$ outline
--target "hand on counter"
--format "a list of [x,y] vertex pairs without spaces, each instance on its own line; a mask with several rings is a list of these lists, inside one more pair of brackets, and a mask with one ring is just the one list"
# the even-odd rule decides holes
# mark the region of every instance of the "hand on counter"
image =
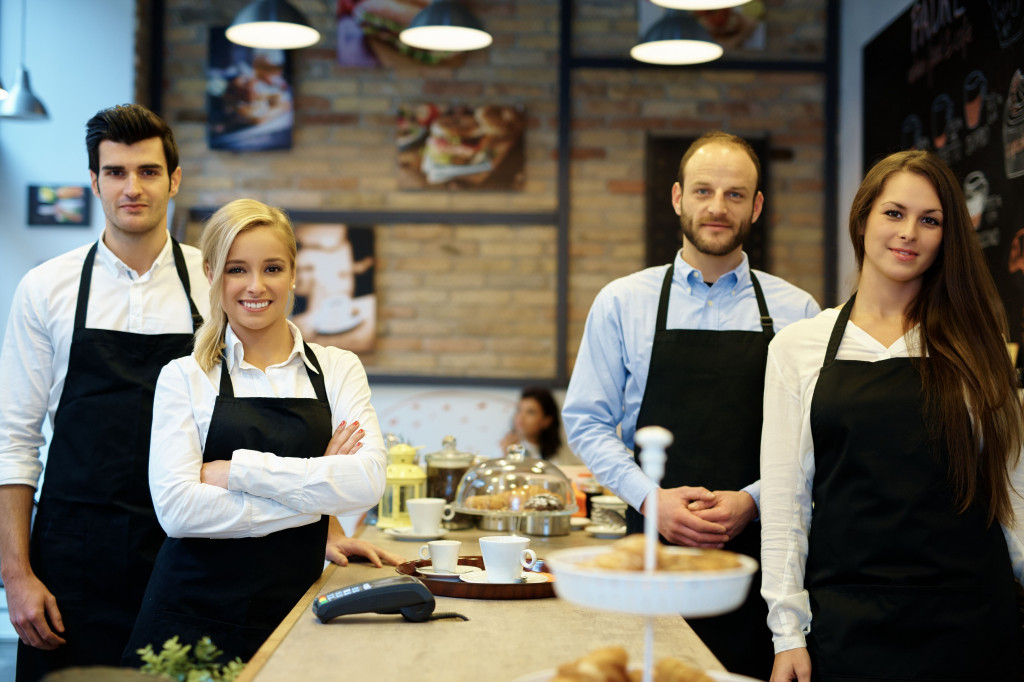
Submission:
[[796,648],[777,653],[775,657],[770,682],[790,682],[794,680],[798,682],[810,682],[811,676],[811,664],[807,648]]
[[658,496],[658,527],[660,534],[674,544],[678,545],[705,548],[721,548],[728,539],[725,525],[702,518],[689,508],[692,503],[697,502],[713,506],[716,501],[716,494],[702,487],[683,486],[669,489],[659,489],[655,491]]
[[394,566],[404,563],[407,559],[382,549],[366,541],[348,537],[336,517],[331,517],[329,522],[327,543],[325,556],[326,560],[341,566],[347,566],[349,557],[354,556],[361,556],[369,560],[374,566],[379,568],[386,564]]

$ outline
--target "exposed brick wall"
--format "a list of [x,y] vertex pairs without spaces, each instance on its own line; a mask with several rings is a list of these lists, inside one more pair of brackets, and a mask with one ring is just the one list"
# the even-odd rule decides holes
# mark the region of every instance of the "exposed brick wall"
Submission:
[[[496,39],[492,48],[468,54],[457,67],[403,66],[370,70],[343,68],[335,64],[333,1],[291,0],[315,22],[325,37],[318,46],[293,53],[297,112],[294,145],[291,151],[240,154],[208,150],[205,139],[205,69],[208,26],[228,24],[244,1],[167,0],[164,112],[179,137],[184,175],[178,207],[215,206],[244,195],[295,210],[554,212],[557,207],[557,76],[559,13],[557,0],[468,0]],[[571,365],[589,306],[601,285],[644,266],[644,147],[647,134],[695,135],[717,126],[742,135],[769,136],[773,151],[766,209],[771,213],[770,269],[821,297],[823,290],[823,206],[824,82],[815,73],[682,69],[578,69],[573,73],[568,360]],[[556,228],[552,226],[408,225],[381,225],[376,230],[379,336],[376,352],[361,355],[369,371],[379,373],[483,377],[554,377],[556,365]],[[525,188],[520,192],[415,192],[398,190],[394,140],[395,113],[401,103],[417,102],[522,104],[527,112]],[[767,48],[750,58],[820,60],[824,53],[824,0],[767,0]],[[637,34],[634,0],[579,0],[576,4],[574,54],[624,56]],[[187,237],[194,242],[199,226],[190,225]],[[666,202],[673,178],[664,178]]]

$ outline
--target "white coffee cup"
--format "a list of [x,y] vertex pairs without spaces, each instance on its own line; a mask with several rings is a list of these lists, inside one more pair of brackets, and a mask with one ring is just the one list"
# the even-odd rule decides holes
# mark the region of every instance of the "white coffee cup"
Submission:
[[441,532],[441,519],[450,520],[454,515],[454,510],[444,498],[416,498],[405,501],[414,532],[418,535],[435,535]]
[[[627,503],[615,495],[600,495],[591,499],[592,510],[591,513],[591,520],[595,525],[620,526],[627,513]],[[606,514],[611,511],[614,515]]]
[[488,582],[493,583],[515,583],[522,577],[522,567],[531,568],[537,561],[537,557],[534,551],[528,548],[530,538],[514,536],[490,536],[480,538],[479,542]]
[[452,540],[435,540],[423,545],[419,548],[419,555],[421,559],[429,559],[433,568],[438,571],[454,573],[458,564],[461,542]]

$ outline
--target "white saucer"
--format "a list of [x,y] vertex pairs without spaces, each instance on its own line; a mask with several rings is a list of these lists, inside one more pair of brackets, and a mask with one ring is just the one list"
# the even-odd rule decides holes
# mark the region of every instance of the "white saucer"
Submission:
[[466,565],[457,565],[455,571],[443,571],[435,569],[433,566],[422,566],[415,569],[417,573],[432,577],[457,579],[456,578],[468,573],[480,572],[483,570],[476,566]]
[[438,539],[443,537],[447,534],[447,530],[442,529],[435,533],[429,534],[418,534],[410,527],[400,527],[396,528],[387,528],[383,530],[384,534],[394,539],[406,541],[426,541]]
[[[511,583],[493,583],[487,578],[487,574],[485,570],[475,572],[465,573],[459,576],[462,581],[473,583],[500,584],[523,584],[519,582]],[[546,574],[524,571],[522,575],[523,583],[539,583],[548,582],[549,578]]]
[[623,526],[597,525],[589,525],[584,529],[587,533],[596,538],[605,539],[615,539],[623,537],[626,533],[626,528]]
[[591,524],[590,518],[584,517],[570,517],[570,524],[572,529],[575,530],[582,529]]

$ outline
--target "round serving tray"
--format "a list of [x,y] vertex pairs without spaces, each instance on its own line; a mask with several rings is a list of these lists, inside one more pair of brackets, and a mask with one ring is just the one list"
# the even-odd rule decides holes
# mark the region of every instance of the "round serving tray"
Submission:
[[[612,545],[565,549],[552,552],[547,559],[547,566],[556,576],[554,587],[557,596],[577,604],[600,610],[645,615],[681,615],[685,617],[703,617],[723,614],[738,608],[745,599],[758,565],[753,558],[737,554],[741,567],[718,571],[671,572],[614,571],[579,565],[590,561],[597,555],[614,550]],[[682,547],[666,547],[667,552],[696,554],[702,550]]]
[[[430,560],[416,560],[403,563],[396,567],[396,571],[401,574],[413,576],[421,580],[433,595],[460,598],[505,600],[551,598],[555,596],[554,585],[556,581],[553,576],[547,582],[539,583],[506,584],[472,583],[447,578],[435,578],[417,571],[418,567],[431,565]],[[484,569],[483,556],[461,556],[458,561],[459,565],[475,566]],[[539,559],[531,570],[542,573],[549,571],[544,559]]]

